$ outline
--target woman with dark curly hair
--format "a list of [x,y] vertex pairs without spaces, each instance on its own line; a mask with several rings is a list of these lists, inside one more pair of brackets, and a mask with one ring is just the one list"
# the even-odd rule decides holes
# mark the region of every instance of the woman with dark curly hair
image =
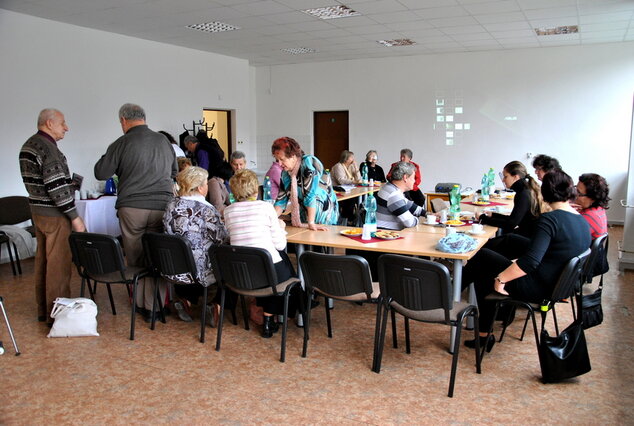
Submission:
[[[552,210],[539,216],[529,249],[514,262],[496,252],[483,248],[470,260],[465,270],[470,269],[474,281],[479,310],[480,342],[489,352],[496,339],[491,335],[489,341],[485,341],[487,332],[491,328],[493,320],[494,303],[484,298],[494,291],[510,296],[514,299],[538,303],[551,295],[558,278],[568,261],[588,249],[591,242],[589,227],[587,223],[569,202],[576,197],[575,185],[569,175],[558,169],[545,174],[541,188],[543,200],[550,205]],[[475,340],[464,342],[467,347],[475,347]]]
[[605,210],[609,209],[608,204],[611,199],[609,196],[609,188],[605,179],[600,175],[593,173],[586,173],[579,176],[579,181],[576,186],[577,192],[577,197],[573,205],[586,220],[590,226],[590,230],[593,240],[599,236],[608,232],[607,225],[607,218]]

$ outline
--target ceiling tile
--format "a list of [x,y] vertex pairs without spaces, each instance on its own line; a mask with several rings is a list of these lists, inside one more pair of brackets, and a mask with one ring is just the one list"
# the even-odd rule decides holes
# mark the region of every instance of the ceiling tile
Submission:
[[526,18],[530,20],[537,19],[544,19],[556,17],[578,17],[578,10],[574,7],[564,7],[562,8],[540,9],[528,10],[524,12]]
[[399,1],[393,0],[379,0],[375,1],[368,1],[360,3],[355,4],[354,7],[347,5],[352,9],[365,15],[384,13],[407,10],[407,7],[403,6]]
[[450,6],[458,5],[458,2],[455,0],[399,0],[403,5],[413,10],[428,8],[432,8]]
[[420,17],[424,19],[430,19],[443,18],[464,16],[468,16],[469,14],[463,7],[459,6],[454,6],[450,7],[443,7],[429,8],[416,11],[416,14]]
[[489,14],[510,12],[519,11],[521,10],[516,1],[514,0],[504,0],[502,1],[498,1],[466,5],[463,6],[467,11],[474,15],[483,14]]
[[469,26],[452,27],[442,28],[442,32],[449,35],[462,34],[485,33],[487,33],[483,26],[479,25],[467,25]]
[[587,15],[581,15],[579,19],[580,19],[580,24],[587,24],[598,23],[613,22],[632,19],[632,12],[620,12],[616,13],[605,14]]
[[475,25],[479,23],[472,17],[456,17],[454,18],[445,18],[428,20],[431,24],[439,28],[445,27],[449,27],[467,25]]
[[260,1],[255,1],[243,4],[238,4],[231,7],[236,10],[256,16],[276,14],[277,13],[288,13],[294,9],[279,3],[273,0],[262,0]]
[[491,32],[492,36],[498,39],[510,38],[529,37],[537,37],[533,30],[517,30],[515,31],[499,31]]
[[526,11],[534,9],[550,8],[569,7],[576,7],[576,0],[516,0],[519,5],[522,9]]
[[486,24],[482,26],[487,30],[491,32],[496,31],[500,31],[523,30],[527,30],[531,29],[530,25],[525,21],[521,22],[513,22],[490,24]]
[[475,18],[480,24],[498,23],[513,22],[525,20],[525,15],[521,12],[509,12],[511,13],[488,14],[475,16]]

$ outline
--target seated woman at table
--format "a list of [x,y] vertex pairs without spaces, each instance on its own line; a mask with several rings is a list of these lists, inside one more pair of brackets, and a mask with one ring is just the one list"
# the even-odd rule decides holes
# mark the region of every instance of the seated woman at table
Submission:
[[222,217],[225,207],[231,204],[228,184],[229,180],[233,173],[233,169],[227,162],[223,162],[221,166],[216,171],[216,176],[212,177],[208,182],[209,187],[208,196],[208,200],[216,209]]
[[361,183],[361,179],[358,167],[355,161],[354,153],[345,149],[341,153],[339,162],[332,167],[331,172],[332,183],[334,186],[353,185]]
[[609,207],[608,204],[611,199],[609,196],[609,188],[606,181],[602,176],[592,173],[585,173],[580,176],[576,187],[577,191],[577,197],[573,206],[586,220],[590,227],[591,235],[593,240],[602,235],[608,232],[606,211]]
[[525,166],[520,161],[513,161],[505,165],[503,172],[503,182],[506,188],[512,189],[515,193],[513,208],[509,215],[487,212],[479,216],[480,223],[501,228],[503,235],[489,240],[484,247],[500,253],[510,259],[515,259],[524,254],[530,244],[530,239],[534,231],[536,222],[540,215],[547,210],[542,198],[539,186],[534,178],[528,174]]
[[[339,162],[334,165],[331,170],[332,185],[334,186],[353,185],[362,183],[359,170],[355,161],[354,153],[345,149],[341,154]],[[350,221],[355,220],[355,212],[354,212],[357,202],[356,198],[345,200],[339,202],[340,215]]]
[[364,168],[367,170],[368,178],[369,180],[373,180],[376,182],[386,182],[386,178],[382,167],[377,164],[378,158],[377,151],[371,149],[366,155],[366,161],[360,164],[359,169],[362,176]]
[[272,153],[283,169],[278,196],[274,205],[278,216],[283,213],[290,199],[291,202],[291,215],[292,225],[298,227],[306,227],[312,230],[328,230],[324,225],[336,225],[339,217],[337,198],[332,186],[329,174],[324,174],[323,164],[314,156],[304,154],[298,142],[289,137],[283,137],[274,141],[272,147]]
[[[575,198],[575,189],[572,179],[564,171],[556,170],[548,173],[544,176],[541,191],[544,201],[549,204],[552,210],[541,215],[537,222],[534,234],[527,252],[515,262],[491,250],[483,248],[469,261],[463,272],[463,279],[473,280],[479,309],[480,345],[485,345],[489,352],[496,340],[493,336],[485,343],[487,331],[491,329],[493,321],[494,302],[485,300],[486,296],[494,291],[528,302],[540,303],[551,295],[561,272],[570,259],[579,255],[589,248],[591,240],[589,226],[583,217],[571,206],[570,201]],[[465,341],[465,346],[475,348],[475,340]]]
[[[274,263],[278,281],[282,282],[297,276],[290,260],[284,250],[286,248],[285,223],[278,218],[274,208],[271,204],[265,201],[257,200],[259,182],[256,175],[253,171],[245,169],[236,173],[230,180],[230,186],[236,201],[225,209],[224,218],[226,227],[229,233],[230,244],[240,246],[257,247],[265,249],[269,252]],[[270,296],[256,299],[256,304],[264,309],[264,320],[262,337],[269,338],[278,330],[278,325],[274,320],[274,315],[283,315],[284,298],[280,296]],[[289,317],[293,317],[297,306],[297,295],[291,295],[289,306]]]
[[[208,189],[208,172],[203,168],[191,166],[180,172],[176,178],[179,188],[179,196],[169,203],[163,217],[163,222],[166,233],[180,235],[190,241],[199,279],[204,286],[209,286],[216,282],[208,252],[211,246],[222,244],[228,240],[228,233],[217,210],[205,199]],[[196,304],[203,293],[203,288],[197,285],[193,285],[190,277],[186,274],[166,277],[175,284],[175,292],[178,297],[173,304],[181,320],[188,322],[192,320],[189,308],[192,304]],[[207,317],[213,327],[217,315],[209,305]]]

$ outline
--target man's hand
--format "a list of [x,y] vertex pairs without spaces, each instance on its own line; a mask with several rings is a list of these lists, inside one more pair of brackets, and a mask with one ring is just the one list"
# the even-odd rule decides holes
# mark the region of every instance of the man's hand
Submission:
[[71,221],[72,230],[76,232],[86,232],[86,228],[84,222],[82,218],[78,216],[72,220]]

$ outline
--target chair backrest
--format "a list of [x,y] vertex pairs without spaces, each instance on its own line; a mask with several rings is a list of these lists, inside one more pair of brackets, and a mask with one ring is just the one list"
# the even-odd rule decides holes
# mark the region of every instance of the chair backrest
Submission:
[[570,259],[562,271],[550,298],[551,302],[557,302],[561,300],[572,296],[579,285],[582,278],[583,272],[592,250],[589,248],[581,254]]
[[151,266],[156,272],[163,276],[170,276],[189,273],[194,281],[197,279],[197,267],[193,255],[190,242],[182,236],[163,233],[146,232],[142,237],[142,240],[145,254]]
[[583,280],[586,282],[592,282],[592,278],[596,275],[595,272],[596,265],[600,262],[605,262],[605,256],[607,256],[608,238],[608,234],[604,234],[593,240],[590,248],[591,252],[587,261],[585,267],[583,271]]
[[299,262],[307,290],[313,289],[325,295],[336,298],[349,296],[365,292],[369,301],[373,292],[371,273],[367,260],[359,256],[353,255],[341,255],[325,254],[307,251],[299,257]]
[[14,225],[31,219],[31,212],[28,197],[22,196],[8,196],[0,198],[0,225]]
[[119,241],[114,237],[106,234],[88,233],[87,232],[81,233],[73,232],[69,237],[69,241],[73,262],[81,273],[87,274],[89,277],[119,271],[121,275],[122,280],[125,280],[125,274],[126,267],[124,262],[122,250]]
[[212,260],[213,269],[219,279],[225,284],[234,289],[247,291],[269,287],[275,288],[278,283],[277,276],[273,262],[270,253],[265,249],[253,247],[226,245],[221,245],[209,248],[209,253]]
[[407,309],[415,311],[421,311],[439,309],[445,309],[445,321],[450,322],[450,311],[453,307],[451,278],[448,270],[445,266],[439,263],[407,256],[385,254],[378,258],[378,270],[380,287],[382,296],[397,303]]

